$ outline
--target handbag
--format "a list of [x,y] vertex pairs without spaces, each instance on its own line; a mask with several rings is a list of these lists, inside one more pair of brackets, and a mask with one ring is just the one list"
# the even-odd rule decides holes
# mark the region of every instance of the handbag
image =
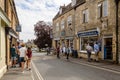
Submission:
[[24,59],[25,61],[28,60],[28,56],[25,56]]

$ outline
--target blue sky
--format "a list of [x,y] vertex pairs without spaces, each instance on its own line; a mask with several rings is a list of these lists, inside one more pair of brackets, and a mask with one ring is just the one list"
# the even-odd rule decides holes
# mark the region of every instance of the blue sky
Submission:
[[34,24],[41,20],[48,22],[52,22],[53,17],[54,17],[59,10],[59,6],[66,4],[64,5],[66,5],[70,3],[72,1],[70,0],[15,0],[16,7],[18,16],[20,23],[22,26],[22,32],[20,34],[20,39],[24,40],[25,42],[29,39],[33,39],[35,38],[34,33]]

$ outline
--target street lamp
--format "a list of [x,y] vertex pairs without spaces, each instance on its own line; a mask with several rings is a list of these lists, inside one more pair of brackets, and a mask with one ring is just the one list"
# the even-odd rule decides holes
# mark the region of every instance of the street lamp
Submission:
[[119,54],[118,51],[119,53],[118,48],[118,10],[119,0],[113,0],[115,1],[116,11],[116,64],[120,63],[119,62]]

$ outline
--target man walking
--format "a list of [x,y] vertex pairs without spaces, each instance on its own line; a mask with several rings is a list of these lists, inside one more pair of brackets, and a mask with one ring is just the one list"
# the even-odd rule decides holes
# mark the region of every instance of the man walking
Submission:
[[66,57],[67,61],[69,59],[70,47],[68,45],[66,48],[66,52],[67,58]]
[[60,51],[60,44],[58,44],[56,51],[57,49],[57,58],[60,59],[60,55],[59,57]]
[[92,61],[91,60],[91,53],[93,49],[92,48],[89,44],[89,42],[86,47],[87,52],[88,56],[88,62]]
[[99,46],[97,42],[94,44],[94,47],[95,57],[95,61],[98,62],[99,62],[98,57],[99,59]]

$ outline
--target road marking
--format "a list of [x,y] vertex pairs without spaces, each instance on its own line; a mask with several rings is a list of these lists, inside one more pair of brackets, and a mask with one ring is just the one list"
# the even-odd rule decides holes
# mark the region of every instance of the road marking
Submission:
[[83,65],[96,68],[99,69],[111,72],[118,74],[120,74],[120,72],[111,70],[106,68],[100,67],[94,66],[96,65],[91,65],[83,63],[81,63],[74,61],[69,61],[71,62]]
[[44,80],[42,76],[41,75],[33,62],[32,60],[31,62],[33,67],[36,73],[38,78],[40,79],[38,80]]
[[32,70],[31,73],[32,80],[35,80],[33,74]]

